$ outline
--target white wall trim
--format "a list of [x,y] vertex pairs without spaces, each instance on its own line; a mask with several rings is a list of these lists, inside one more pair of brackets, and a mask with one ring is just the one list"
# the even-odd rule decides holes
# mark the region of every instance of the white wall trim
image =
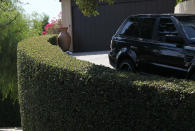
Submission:
[[175,9],[175,13],[180,13],[191,14],[195,14],[195,0],[187,0],[189,1],[185,1],[180,3],[176,5]]
[[62,15],[62,26],[67,27],[68,27],[68,33],[70,34],[71,38],[71,44],[70,51],[73,51],[73,37],[72,33],[73,35],[72,30],[72,11],[71,0],[61,0]]

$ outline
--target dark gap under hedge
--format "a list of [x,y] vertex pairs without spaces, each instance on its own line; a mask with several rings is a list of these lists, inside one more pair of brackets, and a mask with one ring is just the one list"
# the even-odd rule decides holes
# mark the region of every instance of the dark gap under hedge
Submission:
[[1,91],[0,93],[0,127],[19,127],[21,126],[21,122],[20,115],[19,105],[17,101],[14,102],[12,98],[11,98],[9,94],[7,98],[3,98],[2,95]]

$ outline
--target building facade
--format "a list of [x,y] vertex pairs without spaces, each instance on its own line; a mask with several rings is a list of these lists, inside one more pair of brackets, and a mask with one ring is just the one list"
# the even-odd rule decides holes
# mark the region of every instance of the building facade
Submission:
[[69,27],[69,33],[71,34],[72,38],[72,46],[71,50],[75,52],[95,51],[108,50],[109,50],[110,46],[110,41],[112,36],[125,18],[126,18],[130,15],[135,14],[139,14],[170,13],[174,13],[174,8],[176,4],[176,0],[116,0],[114,4],[112,5],[102,4],[98,6],[99,15],[95,17],[88,17],[84,16],[75,4],[75,3],[71,2],[71,0],[61,0],[62,4],[62,16],[63,26],[65,26]]

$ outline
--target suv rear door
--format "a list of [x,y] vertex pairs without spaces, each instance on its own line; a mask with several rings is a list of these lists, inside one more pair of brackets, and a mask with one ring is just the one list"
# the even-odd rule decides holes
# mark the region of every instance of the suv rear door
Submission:
[[150,63],[155,61],[155,58],[153,52],[154,54],[153,49],[154,45],[152,44],[156,41],[153,40],[154,34],[154,32],[155,28],[154,28],[157,23],[156,22],[156,18],[152,17],[145,16],[147,17],[141,17],[139,23],[140,29],[140,33],[139,38],[140,36],[139,42],[142,43],[140,47],[142,52],[140,58],[140,62],[143,63]]
[[164,18],[159,18],[159,22],[158,27],[156,33],[156,43],[155,52],[156,62],[153,63],[153,64],[164,67],[181,70],[185,71],[184,55],[184,51],[183,46],[184,48],[184,43],[182,43],[175,41],[170,42],[166,40],[166,37],[170,35],[174,36],[179,37],[180,35],[178,28],[174,21],[171,17],[162,17]]
[[119,34],[117,36],[116,34],[115,40],[117,40],[120,44],[118,45],[121,45],[121,48],[127,47],[127,48],[132,50],[135,51],[138,58],[137,61],[139,58],[139,62],[144,63],[148,63],[152,61],[153,57],[153,55],[151,51],[151,47],[153,42],[152,38],[153,36],[154,26],[156,22],[156,20],[155,18],[145,17],[132,17],[127,20],[127,22],[123,26],[117,33]]

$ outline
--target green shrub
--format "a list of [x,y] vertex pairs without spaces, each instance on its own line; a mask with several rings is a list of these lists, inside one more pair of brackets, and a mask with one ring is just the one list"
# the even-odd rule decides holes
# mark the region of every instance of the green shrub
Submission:
[[154,131],[161,131],[188,130],[190,131],[195,130],[195,83],[191,81],[180,80],[171,78],[170,79],[157,76],[143,76],[136,74],[118,72],[109,68],[92,64],[88,62],[78,60],[62,52],[58,47],[48,43],[48,39],[52,36],[44,36],[40,37],[36,37],[25,40],[19,43],[18,48],[18,73],[19,97],[23,130],[28,131],[88,131],[86,130],[99,131],[105,130],[118,131],[128,130],[139,131],[147,130]]
[[53,45],[57,45],[57,41],[58,37],[57,39],[58,36],[57,35],[53,35],[52,37],[48,39],[48,42],[52,44]]

